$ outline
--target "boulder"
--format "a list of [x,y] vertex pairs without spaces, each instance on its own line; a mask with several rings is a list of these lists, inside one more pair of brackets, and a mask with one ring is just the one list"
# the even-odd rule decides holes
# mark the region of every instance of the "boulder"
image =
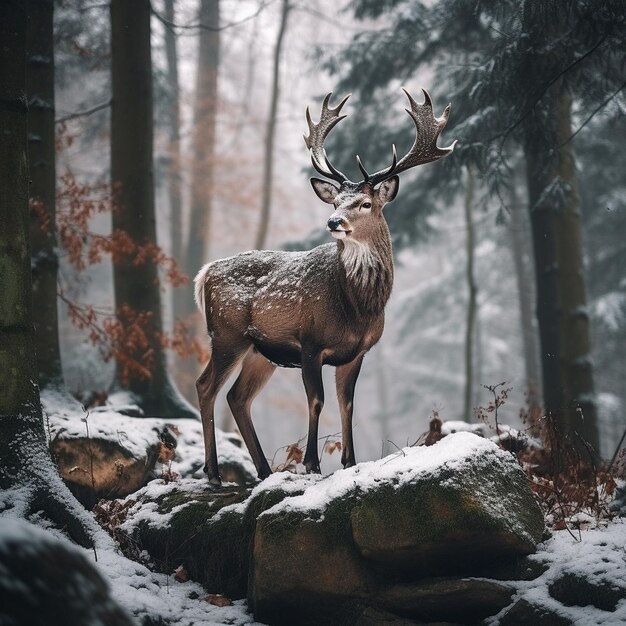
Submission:
[[0,623],[4,626],[84,626],[88,624],[99,624],[103,626],[131,626],[136,623],[117,603],[111,596],[108,585],[99,573],[81,551],[67,541],[61,541],[51,534],[22,520],[0,519]]
[[437,621],[437,610],[421,612],[411,598],[420,596],[416,586],[407,597],[410,608],[394,605],[390,599],[394,593],[382,582],[399,578],[412,581],[425,576],[446,575],[447,579],[437,587],[420,588],[442,607],[448,602],[436,599],[455,592],[459,602],[458,614],[443,613],[443,619],[453,619],[467,610],[478,618],[496,613],[509,603],[511,592],[502,585],[461,582],[460,577],[470,575],[490,561],[500,564],[533,552],[544,531],[543,516],[529,488],[526,477],[512,455],[499,449],[495,444],[468,432],[450,435],[431,447],[408,448],[379,462],[363,463],[311,485],[299,496],[289,497],[260,515],[256,526],[249,598],[258,619],[277,624],[297,606],[306,606],[311,619],[335,624],[321,610],[340,613],[359,602],[382,607],[410,618]]
[[185,479],[166,483],[162,480],[155,480],[122,502],[100,503],[98,510],[100,521],[118,536],[123,535],[122,543],[131,557],[136,556],[137,545],[147,553],[151,562],[158,571],[171,573],[181,565],[191,579],[201,583],[212,593],[222,594],[234,599],[245,598],[248,588],[248,578],[256,520],[261,513],[290,495],[302,493],[308,483],[316,479],[288,474],[276,474],[254,487],[226,487],[216,492],[208,490],[205,480]]
[[330,476],[275,474],[253,488],[227,487],[215,493],[208,490],[205,481],[182,479],[168,482],[156,480],[118,504],[108,519],[115,535],[125,534],[134,550],[141,549],[159,570],[170,573],[181,566],[188,577],[203,584],[209,592],[236,598],[248,597],[258,621],[274,624],[368,624],[379,614],[387,624],[476,623],[510,605],[513,590],[506,583],[476,578],[516,571],[519,578],[539,576],[542,565],[532,569],[523,559],[543,537],[543,516],[514,457],[484,438],[466,432],[452,434],[430,447],[408,448],[392,456],[339,471]]
[[[162,476],[168,479],[191,476],[203,478],[204,450],[201,422],[193,419],[178,419],[173,423],[158,418],[130,417],[108,406],[98,407],[88,412],[67,403],[60,402],[55,394],[47,392],[41,397],[47,417],[51,453],[61,476],[79,501],[90,510],[99,499],[123,498],[137,491],[151,479]],[[241,440],[236,434],[217,431],[220,470],[225,481],[242,485],[255,483],[257,479],[254,466],[246,450],[242,448]]]
[[422,620],[426,622],[437,621],[446,621],[467,624],[477,624],[487,617],[495,614],[510,604],[513,593],[513,589],[501,584],[486,580],[468,579],[438,579],[393,585],[381,591],[377,596],[377,602],[386,609],[396,614]]

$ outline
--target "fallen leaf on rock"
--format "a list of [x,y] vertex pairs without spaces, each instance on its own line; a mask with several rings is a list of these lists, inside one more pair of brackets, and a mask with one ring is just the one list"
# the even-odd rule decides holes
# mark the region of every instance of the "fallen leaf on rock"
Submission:
[[210,594],[203,598],[203,599],[210,604],[220,607],[231,606],[233,605],[232,601],[227,597],[223,595],[219,594]]

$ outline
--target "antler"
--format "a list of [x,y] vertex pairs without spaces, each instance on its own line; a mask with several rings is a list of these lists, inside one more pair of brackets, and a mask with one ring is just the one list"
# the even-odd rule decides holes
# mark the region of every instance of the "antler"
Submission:
[[[334,109],[329,107],[329,103],[332,92],[323,99],[320,121],[315,125],[312,121],[309,108],[306,109],[306,117],[309,130],[309,136],[304,136],[305,143],[310,151],[312,163],[315,168],[320,174],[341,184],[349,179],[332,165],[329,160],[323,147],[324,142],[328,134],[337,123],[346,117],[345,115],[340,115],[340,111],[350,96],[346,96]],[[321,164],[325,162],[326,170]]]
[[407,91],[403,89],[409,100],[411,109],[405,109],[412,119],[416,128],[416,137],[410,150],[398,163],[394,144],[392,165],[371,175],[368,174],[357,155],[357,160],[365,181],[374,186],[391,177],[416,166],[437,160],[450,154],[455,148],[456,140],[449,146],[445,148],[438,148],[437,143],[438,137],[446,126],[450,112],[450,103],[439,118],[434,117],[431,97],[426,90],[422,89],[425,99],[423,104],[418,104]]

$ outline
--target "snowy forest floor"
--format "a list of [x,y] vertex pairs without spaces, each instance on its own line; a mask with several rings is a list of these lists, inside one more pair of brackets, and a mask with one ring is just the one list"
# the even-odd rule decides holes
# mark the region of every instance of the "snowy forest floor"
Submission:
[[[626,623],[626,598],[626,576],[626,520],[620,518],[598,522],[590,518],[579,521],[582,529],[553,531],[551,537],[539,545],[537,553],[528,558],[542,565],[543,573],[532,581],[512,581],[505,583],[515,590],[514,601],[522,599],[562,616],[573,623],[587,626],[597,624],[617,626]],[[142,564],[126,559],[112,540],[106,539],[94,552],[73,546],[91,560],[111,586],[112,595],[127,611],[141,620],[146,616],[177,626],[220,624],[242,625],[255,623],[245,600],[236,600],[229,606],[217,606],[211,603],[216,600],[200,585],[192,581],[180,582],[173,572],[167,574],[155,573]],[[554,587],[567,578],[585,580],[597,589],[618,592],[614,607],[604,610],[595,606],[567,606],[568,601],[559,601],[554,598]],[[8,507],[5,501],[0,517],[4,521],[16,518],[4,527],[4,531],[23,541],[25,547],[52,535],[69,544],[66,537],[37,515],[25,521],[19,517],[20,505]],[[183,420],[190,430],[189,435],[181,437],[182,446],[170,467],[172,473],[190,481],[203,455],[199,423]],[[110,431],[118,437],[122,426],[126,437],[138,439],[133,443],[142,446],[141,430],[156,427],[161,420],[134,420],[109,409],[100,413],[107,419]],[[81,422],[82,416],[74,407],[63,407],[49,400],[45,408],[51,424],[75,431],[75,436],[84,431],[85,423]],[[90,419],[93,437],[106,435],[98,427],[95,412]],[[484,622],[490,625],[499,623],[497,614]],[[165,482],[163,478],[154,478],[155,487]],[[244,462],[249,462],[244,451],[240,451]],[[199,485],[204,478],[196,478]]]

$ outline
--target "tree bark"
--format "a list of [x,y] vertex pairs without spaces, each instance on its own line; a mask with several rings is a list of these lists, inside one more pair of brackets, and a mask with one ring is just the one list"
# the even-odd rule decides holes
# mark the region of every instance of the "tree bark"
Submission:
[[466,273],[466,278],[468,290],[468,299],[465,344],[465,372],[466,376],[463,412],[463,419],[470,423],[472,412],[472,395],[474,379],[474,356],[473,345],[475,330],[477,291],[474,273],[475,239],[472,212],[474,197],[474,173],[469,165],[467,171],[467,186],[464,207],[467,232],[466,247],[467,256]]
[[[199,34],[194,120],[194,133],[192,145],[193,162],[192,169],[190,220],[185,269],[189,275],[194,276],[209,258],[214,178],[214,159],[218,80],[219,50],[220,40],[219,31],[200,29]],[[219,24],[219,0],[201,0],[198,19],[200,23],[217,28]],[[187,306],[187,315],[194,311],[193,297],[188,289]]]
[[280,92],[280,64],[282,47],[287,24],[290,7],[289,0],[282,0],[281,18],[274,51],[273,66],[273,77],[271,101],[266,130],[264,161],[262,201],[260,220],[255,246],[258,250],[265,248],[270,219],[273,179],[274,145],[278,104]]
[[[181,167],[180,126],[180,94],[178,70],[177,36],[172,28],[165,26],[164,31],[167,66],[167,78],[170,94],[168,164],[168,187],[170,211],[171,256],[182,266],[182,190]],[[184,290],[176,287],[172,292],[173,315],[174,319],[182,317],[184,313]],[[167,21],[175,24],[174,0],[164,0],[164,15]]]
[[[125,0],[113,0],[111,4],[112,94],[111,121],[111,175],[115,198],[112,222],[114,230],[124,231],[138,244],[156,243],[156,230],[153,170],[153,124],[152,75],[150,37],[150,0],[140,0],[130,3]],[[132,393],[146,415],[170,418],[198,416],[195,412],[177,392],[167,373],[165,354],[159,338],[163,330],[158,268],[153,261],[145,261],[136,265],[132,257],[114,263],[113,270],[115,299],[118,315],[124,305],[134,312],[150,312],[150,318],[144,329],[150,345],[147,351],[153,363],[149,380],[133,373],[127,382],[119,379],[119,364],[116,384]],[[135,356],[140,361],[143,357],[138,352]]]
[[[535,104],[524,122],[524,149],[527,167],[528,198],[533,237],[537,291],[537,318],[539,323],[544,401],[546,410],[556,421],[560,428],[583,453],[587,454],[587,447],[582,440],[591,446],[597,456],[598,446],[597,413],[594,393],[589,318],[586,306],[580,202],[577,190],[572,148],[571,99],[562,81],[558,80],[549,88],[539,103]],[[532,72],[542,65],[552,68],[562,66],[563,60],[550,57],[558,52],[545,52],[546,37],[556,40],[559,34],[558,18],[549,29],[544,23],[539,29],[536,4],[529,0],[524,5],[524,27],[530,38],[531,50],[527,56],[528,71]]]
[[30,169],[30,201],[37,204],[37,210],[31,209],[31,222],[30,233],[32,252],[32,279],[34,308],[33,313],[38,360],[38,380],[42,389],[48,386],[63,387],[58,324],[57,297],[58,258],[56,249],[55,128],[54,60],[53,41],[53,0],[28,0],[26,89],[28,102],[28,145]]
[[0,135],[3,144],[0,153],[0,284],[3,292],[0,301],[0,490],[20,489],[20,514],[27,515],[41,511],[61,528],[69,532],[73,539],[85,546],[91,546],[98,526],[76,502],[60,479],[49,455],[44,429],[37,380],[31,285],[30,223],[28,195],[26,67],[27,6],[20,0],[4,0],[0,5]]

